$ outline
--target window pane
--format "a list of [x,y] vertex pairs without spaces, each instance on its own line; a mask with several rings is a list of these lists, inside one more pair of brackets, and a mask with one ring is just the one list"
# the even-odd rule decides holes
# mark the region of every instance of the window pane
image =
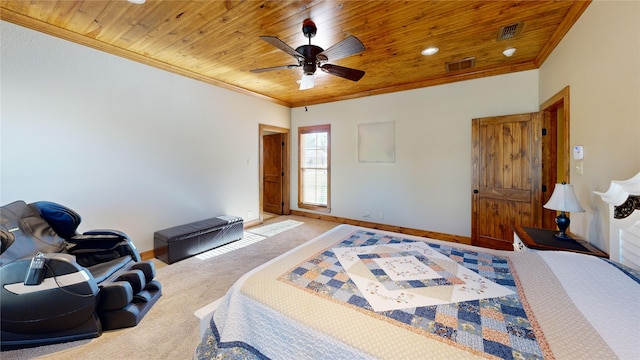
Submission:
[[328,163],[327,160],[328,148],[327,137],[328,133],[311,133],[302,135],[302,141],[305,145],[305,147],[301,153],[302,154],[301,167],[306,168],[327,168]]
[[326,205],[327,203],[328,185],[327,170],[305,169],[303,172],[303,191],[302,191],[304,203],[318,205]]

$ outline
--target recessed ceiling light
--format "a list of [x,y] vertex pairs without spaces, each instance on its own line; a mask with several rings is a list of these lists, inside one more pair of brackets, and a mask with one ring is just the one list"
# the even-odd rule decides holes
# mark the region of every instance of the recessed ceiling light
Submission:
[[422,50],[421,54],[427,56],[433,55],[437,53],[440,50],[436,47],[429,47],[423,50]]
[[503,55],[507,57],[511,57],[516,51],[516,49],[514,48],[508,48],[503,51]]
[[129,2],[135,4],[143,4],[147,1],[145,0],[126,0]]

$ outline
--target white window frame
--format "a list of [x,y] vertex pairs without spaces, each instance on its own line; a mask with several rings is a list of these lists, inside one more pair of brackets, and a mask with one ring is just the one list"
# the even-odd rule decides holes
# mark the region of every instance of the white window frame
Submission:
[[[330,161],[331,155],[331,128],[329,124],[325,125],[320,125],[301,127],[298,128],[298,208],[322,212],[330,212],[331,196],[330,197],[331,171]],[[306,150],[305,145],[302,139],[305,134],[327,133],[326,155],[326,203],[320,203],[316,201],[305,201],[304,196],[304,190],[305,186],[304,179],[304,174],[305,170],[314,169],[320,170],[325,169],[324,167],[309,167],[304,165]]]

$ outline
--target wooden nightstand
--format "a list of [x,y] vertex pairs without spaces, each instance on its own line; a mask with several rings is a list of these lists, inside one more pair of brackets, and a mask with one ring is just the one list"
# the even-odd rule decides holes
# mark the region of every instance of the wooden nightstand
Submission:
[[608,254],[600,250],[594,246],[573,234],[570,234],[576,241],[565,241],[556,239],[553,235],[559,231],[555,230],[527,227],[522,227],[518,225],[513,225],[514,235],[514,241],[513,245],[515,251],[548,250],[560,250],[588,254],[608,258]]

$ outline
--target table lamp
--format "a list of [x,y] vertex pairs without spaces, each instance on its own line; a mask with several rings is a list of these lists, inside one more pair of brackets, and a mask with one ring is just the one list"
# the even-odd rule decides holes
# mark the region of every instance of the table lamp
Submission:
[[555,219],[557,226],[560,231],[553,236],[560,240],[573,240],[570,236],[566,234],[566,230],[569,226],[571,220],[566,216],[565,212],[584,212],[584,210],[579,203],[574,192],[572,185],[563,182],[556,184],[553,192],[549,200],[543,207],[552,210],[560,211],[560,214]]

